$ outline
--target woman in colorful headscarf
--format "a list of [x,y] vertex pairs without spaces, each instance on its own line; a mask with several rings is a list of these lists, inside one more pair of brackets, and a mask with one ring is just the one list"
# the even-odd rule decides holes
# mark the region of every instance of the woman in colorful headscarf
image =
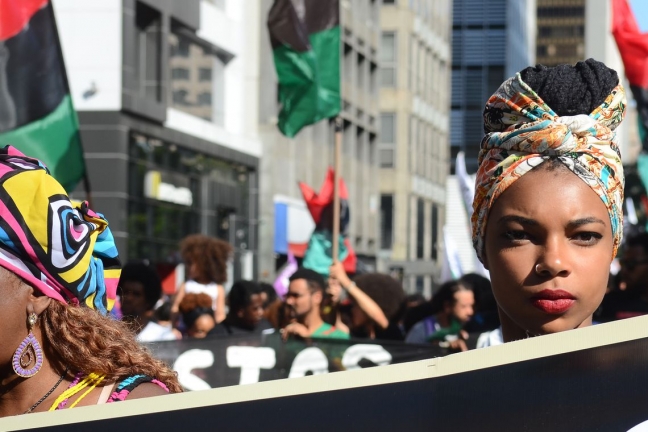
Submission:
[[600,62],[591,59],[572,66],[527,68],[506,81],[488,101],[484,111],[485,136],[481,144],[472,219],[473,243],[479,258],[490,272],[494,294],[498,304],[504,342],[592,325],[592,315],[600,304],[606,291],[610,263],[616,254],[622,235],[623,170],[614,130],[623,119],[626,102],[617,74]]
[[0,417],[146,397],[181,391],[175,373],[160,361],[156,360],[135,341],[134,336],[123,323],[106,315],[114,303],[120,269],[116,248],[106,219],[88,208],[87,203],[78,204],[71,202],[64,190],[39,161],[25,156],[11,146],[0,150]]

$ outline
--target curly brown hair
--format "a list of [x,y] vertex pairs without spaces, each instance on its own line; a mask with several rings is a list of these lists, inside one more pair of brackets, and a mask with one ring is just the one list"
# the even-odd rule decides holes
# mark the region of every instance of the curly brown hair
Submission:
[[202,293],[190,293],[185,295],[179,306],[179,309],[182,313],[186,313],[198,308],[211,308],[213,303],[212,299],[208,294]]
[[183,392],[175,373],[162,361],[156,359],[143,347],[137,342],[133,333],[123,322],[104,316],[89,308],[69,305],[53,300],[41,316],[40,325],[43,336],[44,349],[55,368],[59,370],[80,371],[86,373],[93,372],[106,375],[106,383],[117,382],[133,375],[144,374],[157,379],[166,385],[171,393]]
[[230,244],[222,240],[200,234],[195,234],[185,237],[181,242],[180,247],[183,260],[188,266],[195,265],[197,274],[196,278],[198,282],[205,283],[214,282],[221,285],[227,281],[227,262],[233,250]]

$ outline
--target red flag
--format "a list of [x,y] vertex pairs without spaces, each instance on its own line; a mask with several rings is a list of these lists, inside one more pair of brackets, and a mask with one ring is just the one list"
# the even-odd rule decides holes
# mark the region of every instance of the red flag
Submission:
[[[332,222],[334,194],[335,172],[330,166],[325,179],[318,194],[310,186],[302,182],[298,183],[308,209],[316,225],[315,231],[325,231],[332,232]],[[347,249],[348,253],[343,262],[346,273],[355,273],[357,258],[348,238],[347,239],[345,234],[348,226],[349,219],[348,190],[343,179],[340,179],[339,191],[340,197],[340,234],[344,236],[344,244]]]
[[633,13],[627,0],[613,0],[613,20],[612,31],[619,49],[624,64],[625,72],[630,84],[644,88],[648,88],[648,33],[642,33],[639,28]]
[[47,4],[49,0],[0,0],[0,41],[8,39],[18,34],[27,24],[35,13]]

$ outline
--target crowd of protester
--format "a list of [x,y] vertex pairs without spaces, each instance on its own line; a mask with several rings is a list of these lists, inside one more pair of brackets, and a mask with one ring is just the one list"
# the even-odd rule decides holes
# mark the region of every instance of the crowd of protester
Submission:
[[[271,284],[244,280],[235,281],[225,295],[226,268],[230,247],[226,242],[195,234],[181,243],[189,280],[181,285],[175,296],[163,296],[160,280],[152,267],[142,263],[129,263],[123,269],[119,286],[122,318],[135,333],[140,341],[157,341],[187,338],[226,337],[231,335],[280,333],[283,338],[350,338],[401,341],[414,344],[437,344],[451,352],[502,344],[502,339],[497,304],[488,278],[474,273],[467,274],[458,279],[443,282],[428,300],[420,293],[407,295],[399,281],[387,274],[369,273],[349,276],[340,263],[332,265],[327,276],[302,267],[291,276],[285,298],[280,298]],[[621,251],[616,273],[611,273],[608,291],[595,316],[595,324],[648,314],[648,233],[637,233],[627,238]],[[191,249],[201,246],[212,252],[198,255]]]

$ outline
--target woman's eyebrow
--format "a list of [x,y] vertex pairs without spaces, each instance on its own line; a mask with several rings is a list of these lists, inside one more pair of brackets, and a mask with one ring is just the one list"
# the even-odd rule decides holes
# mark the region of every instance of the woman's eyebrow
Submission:
[[595,223],[601,224],[605,226],[607,226],[607,224],[602,220],[598,218],[594,217],[584,217],[586,218],[581,218],[570,221],[568,225],[569,228],[576,228],[585,225]]
[[539,224],[536,220],[516,215],[505,215],[498,220],[498,223],[502,223],[515,222],[519,223],[523,225],[538,226]]

